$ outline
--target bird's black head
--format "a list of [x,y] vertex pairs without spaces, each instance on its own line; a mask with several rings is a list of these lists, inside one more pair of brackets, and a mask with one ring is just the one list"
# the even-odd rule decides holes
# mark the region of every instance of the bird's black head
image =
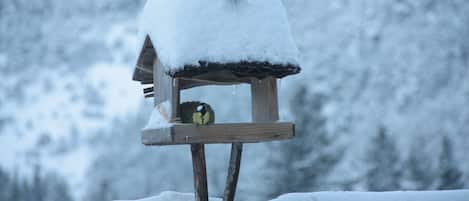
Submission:
[[196,111],[201,113],[202,115],[206,115],[205,114],[207,111],[207,105],[204,103],[202,103],[198,105],[196,109]]

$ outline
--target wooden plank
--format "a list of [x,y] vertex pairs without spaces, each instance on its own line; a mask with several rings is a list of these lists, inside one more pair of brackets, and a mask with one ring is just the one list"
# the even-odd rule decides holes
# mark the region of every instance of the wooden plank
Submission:
[[198,126],[191,124],[173,124],[170,128],[158,129],[150,129],[142,131],[142,143],[146,145],[174,145],[179,144],[208,143],[232,143],[236,142],[251,143],[265,141],[282,140],[291,138],[294,134],[294,124],[286,122],[279,123],[275,122],[276,123],[233,123],[217,124]]
[[165,101],[167,101],[171,99],[171,95],[172,95],[171,91],[172,87],[171,88],[172,82],[172,78],[171,78],[164,73],[164,68],[160,62],[158,58],[154,64],[153,78],[154,84],[153,82],[155,95],[154,98],[154,104],[155,106]]
[[251,83],[251,94],[252,118],[254,122],[270,122],[279,120],[278,109],[278,102],[277,87],[276,78],[270,77],[262,80],[253,80]]
[[201,86],[214,85],[218,85],[222,86],[231,85],[242,84],[243,82],[234,81],[230,81],[228,80],[224,82],[218,81],[206,80],[195,78],[180,78],[180,84],[181,90],[188,89]]
[[163,142],[168,143],[172,142],[172,137],[171,132],[172,128],[168,127],[169,128],[161,128],[154,130],[143,130],[141,140],[143,144],[148,145],[154,144],[156,142]]
[[239,176],[241,159],[242,153],[242,147],[243,147],[242,143],[234,143],[232,144],[230,160],[228,171],[227,179],[225,187],[223,201],[233,201],[235,196],[237,184]]
[[158,59],[155,62],[153,70],[155,69],[153,72],[154,82],[153,86],[154,90],[154,104],[155,106],[163,102],[167,101],[171,104],[170,109],[171,107],[171,122],[179,122],[179,116],[177,112],[180,102],[180,97],[179,78],[172,78],[164,72],[164,66],[160,63]]
[[191,148],[193,167],[194,188],[195,190],[195,200],[198,201],[208,201],[207,175],[206,174],[206,164],[204,146],[203,144],[191,144]]

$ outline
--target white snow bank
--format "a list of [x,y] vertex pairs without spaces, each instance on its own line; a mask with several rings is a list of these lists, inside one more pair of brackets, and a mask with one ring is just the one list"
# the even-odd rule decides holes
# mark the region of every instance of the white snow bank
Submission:
[[296,193],[286,194],[279,197],[271,201],[469,201],[469,190],[453,190],[451,191],[406,191],[384,192],[326,192],[304,193]]
[[157,105],[153,110],[151,116],[144,129],[153,129],[170,127],[171,126],[170,119],[171,109],[171,105],[169,101],[165,101]]
[[[406,191],[384,192],[325,192],[303,193],[292,193],[283,195],[271,201],[469,201],[469,190],[453,190],[449,191]],[[194,194],[190,193],[182,193],[167,191],[156,196],[134,201],[194,201]],[[209,201],[222,201],[218,198],[210,198]]]
[[174,70],[189,64],[199,66],[198,61],[216,62],[223,63],[245,61],[267,61],[274,64],[297,64],[298,51],[292,37],[285,9],[280,0],[199,0],[195,1],[179,0],[148,0],[140,19],[140,40],[142,45],[145,36],[149,35],[159,58],[164,66]]
[[[163,192],[157,196],[147,198],[139,200],[137,201],[194,201],[194,194],[192,193],[181,193],[169,191],[164,191],[166,192]],[[221,201],[221,199],[217,198],[211,198],[208,200],[213,201]]]

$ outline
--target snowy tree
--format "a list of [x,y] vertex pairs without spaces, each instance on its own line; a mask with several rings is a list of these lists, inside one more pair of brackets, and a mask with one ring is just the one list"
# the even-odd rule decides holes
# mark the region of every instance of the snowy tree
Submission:
[[439,184],[438,189],[444,190],[453,189],[460,189],[464,187],[464,183],[462,180],[462,173],[459,169],[453,155],[452,145],[449,137],[445,135],[442,141],[442,151],[439,158]]
[[385,127],[380,127],[377,135],[371,141],[371,147],[368,151],[367,156],[367,161],[370,168],[366,175],[366,182],[368,190],[375,191],[400,190],[400,183],[402,174],[399,157],[399,153],[396,147],[394,140],[388,135]]
[[45,199],[47,201],[72,201],[73,199],[70,193],[68,184],[62,178],[57,175],[53,174],[48,174],[45,178],[47,193]]
[[28,182],[30,180],[23,179],[19,179],[18,174],[15,172],[12,176],[5,171],[0,168],[0,201],[36,201],[40,199],[46,201],[73,201],[72,197],[68,189],[68,185],[62,178],[55,174],[51,173],[47,174],[47,176],[41,176],[40,169],[38,166],[35,166],[34,175],[32,181]]
[[9,193],[10,179],[7,173],[1,168],[0,169],[0,184],[3,184],[1,185],[0,186],[0,201],[7,200]]
[[343,148],[336,146],[335,142],[336,138],[328,133],[326,129],[327,118],[321,113],[326,100],[324,95],[320,93],[310,94],[305,86],[301,86],[296,92],[294,98],[291,102],[291,112],[295,117],[295,136],[292,140],[274,144],[277,147],[271,150],[278,150],[268,161],[269,167],[276,167],[275,174],[268,176],[273,183],[272,190],[269,197],[274,197],[280,194],[290,192],[305,192],[317,190],[326,185],[326,178],[328,174],[340,160],[343,155]]
[[409,154],[407,159],[405,163],[406,164],[405,173],[405,179],[410,182],[411,186],[408,188],[415,190],[427,190],[431,189],[434,183],[436,173],[432,168],[431,161],[431,157],[425,153],[423,147],[422,149],[423,143],[423,139],[419,139],[413,143]]
[[34,167],[34,171],[32,187],[33,187],[32,190],[33,196],[35,197],[36,201],[45,201],[46,192],[45,185],[45,184],[41,175],[41,169],[40,165],[35,165]]

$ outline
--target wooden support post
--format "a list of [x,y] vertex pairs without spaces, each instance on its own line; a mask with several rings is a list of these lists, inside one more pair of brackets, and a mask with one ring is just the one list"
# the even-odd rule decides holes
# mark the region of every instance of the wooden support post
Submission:
[[178,111],[179,111],[180,103],[180,80],[177,78],[172,78],[171,95],[171,122],[176,122],[180,123],[180,115]]
[[232,144],[230,160],[228,171],[227,179],[225,188],[224,193],[223,201],[233,201],[235,196],[238,179],[240,170],[240,166],[242,153],[242,143],[234,143]]
[[194,182],[195,196],[195,201],[208,201],[207,179],[206,170],[206,164],[205,157],[204,144],[191,144],[192,159],[193,165]]
[[253,122],[271,122],[279,120],[278,109],[278,102],[277,87],[276,78],[269,77],[262,80],[254,80],[251,82],[252,116]]

